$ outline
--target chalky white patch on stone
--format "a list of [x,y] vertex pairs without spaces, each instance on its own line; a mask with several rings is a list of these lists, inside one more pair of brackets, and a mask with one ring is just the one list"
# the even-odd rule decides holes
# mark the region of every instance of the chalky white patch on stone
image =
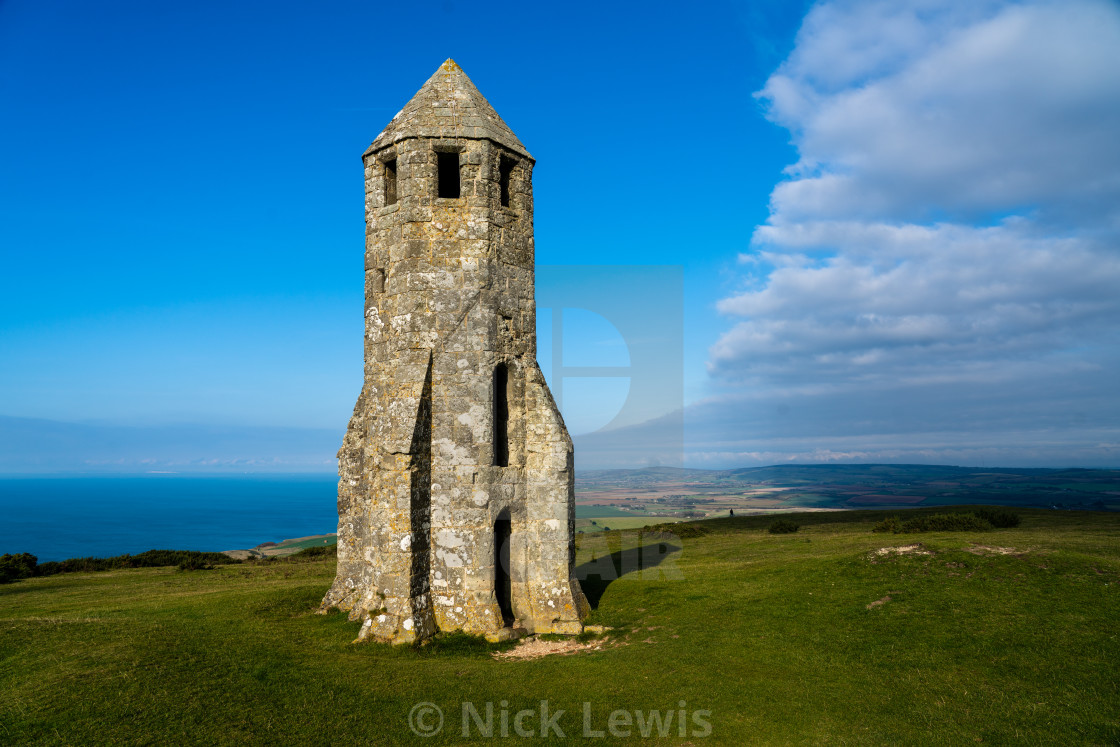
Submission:
[[433,442],[433,445],[438,447],[440,454],[450,466],[470,465],[474,466],[474,461],[472,458],[471,450],[465,446],[462,446],[449,439],[441,439]]
[[435,553],[436,557],[443,562],[443,564],[449,568],[460,568],[465,565],[463,560],[458,554],[446,551],[438,548]]
[[461,547],[465,545],[464,541],[455,530],[443,529],[436,534],[436,541],[439,545],[450,548]]

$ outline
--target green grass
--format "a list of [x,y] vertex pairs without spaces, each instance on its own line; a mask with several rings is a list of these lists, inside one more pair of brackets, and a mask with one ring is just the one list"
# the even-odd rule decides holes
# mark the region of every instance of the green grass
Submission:
[[612,530],[629,530],[636,529],[654,524],[678,522],[684,520],[676,518],[659,516],[621,516],[619,517],[594,517],[595,525],[591,524],[592,519],[581,519],[577,518],[575,526],[577,531],[590,532],[602,532],[604,525]]
[[[1120,737],[1120,514],[1023,510],[1021,527],[988,531],[885,535],[870,530],[884,515],[921,513],[892,510],[789,515],[802,529],[786,536],[767,533],[772,515],[703,521],[708,534],[687,539],[657,567],[587,584],[598,605],[587,623],[612,626],[614,646],[582,654],[525,661],[495,661],[489,655],[496,647],[466,636],[448,636],[420,649],[352,644],[358,628],[342,615],[312,614],[334,574],[334,561],[232,565],[206,571],[144,568],[33,578],[0,587],[0,743],[216,743],[459,744],[481,740],[461,736],[461,703],[494,704],[496,731],[505,700],[511,739],[513,714],[546,701],[570,740],[581,743],[583,702],[590,703],[593,730],[606,730],[610,711],[701,709],[710,711],[711,737],[664,737],[665,744],[947,744],[978,743],[1115,744]],[[433,739],[420,740],[407,727],[410,708],[425,700],[445,710],[445,730]],[[605,533],[581,548],[581,561],[595,551],[631,552],[633,531]],[[873,556],[874,549],[917,542],[936,553],[931,556]],[[966,551],[974,543],[1030,551],[1016,555],[976,555]],[[593,743],[624,743],[609,734]]]

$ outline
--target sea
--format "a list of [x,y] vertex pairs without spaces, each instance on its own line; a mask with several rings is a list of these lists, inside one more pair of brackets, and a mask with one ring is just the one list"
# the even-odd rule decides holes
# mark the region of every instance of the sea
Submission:
[[337,526],[336,489],[338,477],[328,474],[300,475],[191,476],[169,474],[62,477],[0,477],[0,554],[29,552],[41,562],[84,557],[107,557],[156,549],[216,551],[252,548],[264,542],[336,532]]

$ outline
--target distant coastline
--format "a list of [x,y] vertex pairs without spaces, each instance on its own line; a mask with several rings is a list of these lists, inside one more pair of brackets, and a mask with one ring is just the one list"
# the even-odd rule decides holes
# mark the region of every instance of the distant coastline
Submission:
[[328,546],[337,544],[337,534],[331,533],[283,540],[279,542],[269,541],[248,549],[231,550],[221,551],[226,555],[234,559],[243,560],[253,558],[283,557],[294,554],[309,547]]
[[[285,553],[300,542],[331,543],[337,523],[336,497],[337,477],[333,474],[149,475],[70,475],[26,476],[0,475],[0,553],[30,552],[43,561],[134,554],[154,549],[196,550],[266,557]],[[973,468],[931,465],[790,465],[732,470],[704,470],[657,467],[635,470],[603,470],[576,472],[576,530],[582,532],[635,528],[649,524],[725,516],[812,510],[865,509],[893,510],[944,505],[980,504],[1080,510],[1120,511],[1120,470]]]

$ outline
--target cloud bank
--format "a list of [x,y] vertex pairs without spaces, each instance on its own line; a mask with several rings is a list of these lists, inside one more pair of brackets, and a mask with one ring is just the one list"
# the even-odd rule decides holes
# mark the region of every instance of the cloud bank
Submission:
[[80,474],[164,472],[183,473],[335,473],[337,466],[335,454],[343,436],[343,429],[200,425],[131,426],[69,423],[49,420],[0,416],[0,475],[65,473]]
[[740,258],[742,287],[717,303],[732,324],[711,349],[708,369],[722,394],[690,410],[690,463],[829,461],[831,453],[855,461],[940,461],[1015,464],[1116,464],[1120,439],[1120,406],[1116,383],[1120,345],[1120,5],[1104,1],[1008,2],[889,1],[819,3],[807,16],[791,54],[756,95],[771,121],[789,130],[799,157],[771,194],[770,214]]

